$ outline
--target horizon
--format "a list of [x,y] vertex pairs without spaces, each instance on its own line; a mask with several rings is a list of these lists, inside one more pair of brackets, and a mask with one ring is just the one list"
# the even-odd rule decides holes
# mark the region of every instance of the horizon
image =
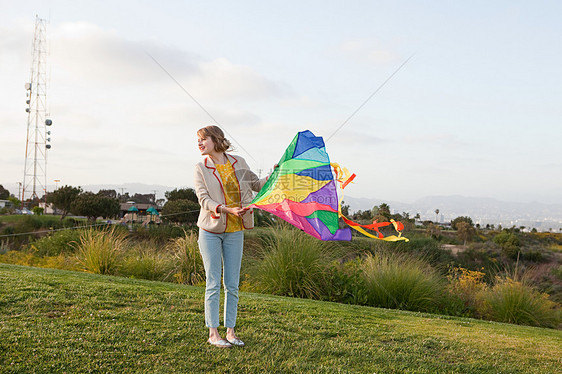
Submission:
[[[388,204],[392,214],[400,214],[409,213],[411,217],[420,213],[420,221],[430,221],[435,222],[435,209],[440,209],[437,224],[445,224],[460,216],[467,216],[473,219],[474,224],[479,224],[483,226],[487,224],[500,225],[507,227],[519,227],[524,226],[529,232],[533,227],[543,232],[557,232],[562,230],[562,204],[548,204],[537,202],[523,202],[509,201],[487,197],[465,196],[456,194],[439,196],[435,195],[425,196],[411,202],[403,201],[395,201],[378,198],[371,198],[357,197],[346,194],[344,198],[345,205],[349,205],[352,214],[371,209],[383,203]],[[187,186],[169,186],[129,182],[131,183],[75,186],[83,188],[83,190],[96,193],[101,189],[113,189],[119,194],[121,189],[130,196],[137,194],[150,194],[156,192],[156,199],[165,199],[164,193],[176,189],[192,187]],[[489,209],[489,204],[494,205],[494,209]],[[12,190],[4,186],[13,194]],[[158,190],[153,188],[164,188]],[[465,205],[470,202],[470,206]],[[481,204],[485,204],[484,208]]]
[[[562,31],[558,17],[562,4],[553,2],[515,4],[508,1],[453,4],[444,0],[422,5],[415,2],[364,2],[342,5],[338,1],[276,4],[215,2],[202,4],[173,1],[154,6],[149,3],[100,1],[91,4],[35,0],[4,5],[4,22],[0,29],[0,81],[0,110],[4,115],[1,158],[3,186],[16,196],[23,177],[26,125],[24,83],[29,81],[34,14],[51,19],[47,27],[49,80],[47,93],[52,135],[52,149],[48,152],[47,191],[63,185],[119,184],[110,181],[136,180],[140,183],[170,186],[191,186],[193,165],[200,160],[195,139],[196,129],[214,122],[206,112],[216,119],[255,172],[264,173],[278,161],[296,132],[307,129],[324,138],[330,159],[358,175],[345,192],[360,198],[380,198],[389,201],[413,202],[426,196],[470,196],[522,203],[562,204],[562,157],[559,103],[562,99],[562,47],[556,38]],[[156,64],[161,64],[198,103],[200,107]],[[387,78],[392,77],[370,101],[364,102]],[[393,76],[397,68],[411,55],[412,59]]]

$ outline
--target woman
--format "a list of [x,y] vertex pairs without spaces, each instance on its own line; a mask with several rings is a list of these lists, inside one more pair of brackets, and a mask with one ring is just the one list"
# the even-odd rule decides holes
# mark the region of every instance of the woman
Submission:
[[[245,345],[234,333],[237,313],[238,289],[244,236],[243,230],[253,228],[253,210],[244,207],[250,203],[253,196],[252,191],[259,191],[267,179],[260,180],[249,168],[245,160],[239,156],[234,156],[226,153],[231,147],[231,143],[225,138],[222,130],[216,126],[207,126],[197,131],[199,151],[206,158],[195,166],[195,189],[201,208],[197,224],[199,228],[199,248],[203,259],[206,275],[205,308],[205,322],[209,330],[209,343],[218,347],[225,348]],[[219,301],[222,263],[224,263],[224,272],[223,276],[225,289],[224,314],[224,325],[227,329],[226,340],[222,339],[218,331],[219,321]]]

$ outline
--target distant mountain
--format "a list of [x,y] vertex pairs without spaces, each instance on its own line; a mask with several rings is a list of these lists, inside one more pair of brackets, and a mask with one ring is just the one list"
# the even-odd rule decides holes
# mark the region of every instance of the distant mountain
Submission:
[[140,194],[152,194],[156,190],[156,199],[164,198],[165,192],[173,190],[177,188],[185,188],[185,186],[175,186],[175,187],[156,184],[128,183],[121,184],[114,184],[86,185],[82,186],[84,191],[90,191],[96,193],[102,189],[106,189],[115,190],[118,194],[125,193],[129,193],[129,195]]
[[453,195],[451,196],[430,196],[419,199],[410,204],[376,199],[354,198],[350,196],[345,196],[345,203],[350,205],[350,211],[364,210],[369,209],[384,202],[389,205],[393,213],[409,212],[412,217],[419,212],[422,220],[436,220],[435,210],[439,208],[439,222],[448,222],[459,216],[470,216],[475,223],[486,224],[500,224],[505,227],[517,226],[534,227],[540,230],[547,230],[551,228],[558,232],[562,225],[562,204],[507,202],[491,198],[482,198]]
[[[439,209],[439,222],[449,222],[459,216],[470,216],[474,222],[482,225],[491,224],[500,224],[504,227],[523,226],[544,231],[551,229],[557,232],[562,228],[562,204],[527,203],[502,201],[492,198],[467,197],[458,195],[444,196],[430,196],[419,199],[411,203],[407,203],[371,198],[357,198],[347,195],[344,200],[352,212],[360,210],[369,210],[383,202],[389,205],[393,213],[399,213],[406,212],[413,216],[420,212],[421,219],[435,221],[436,217],[435,210]],[[145,194],[156,192],[157,198],[164,198],[165,191],[170,191],[176,188],[184,188],[188,186],[168,186],[156,184],[125,183],[123,184],[99,185],[88,185],[82,186],[85,191],[97,192],[101,189],[113,189],[120,193],[127,192],[131,195],[136,193]]]

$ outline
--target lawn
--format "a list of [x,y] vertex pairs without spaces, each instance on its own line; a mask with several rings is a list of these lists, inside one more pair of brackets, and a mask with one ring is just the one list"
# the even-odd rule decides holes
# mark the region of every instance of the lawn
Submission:
[[5,373],[28,373],[32,372],[67,373],[83,372],[122,373],[140,372],[163,373],[230,372],[234,373],[289,372],[335,373],[560,373],[562,365],[562,331],[504,324],[475,320],[247,293],[242,293],[239,308],[238,333],[248,345],[244,348],[220,349],[209,346],[206,342],[207,333],[203,319],[203,288],[75,272],[0,264],[0,372]]

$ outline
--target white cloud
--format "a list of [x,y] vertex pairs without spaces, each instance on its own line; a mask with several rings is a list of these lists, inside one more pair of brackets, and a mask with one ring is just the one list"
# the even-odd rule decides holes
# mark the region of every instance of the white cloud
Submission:
[[4,65],[9,58],[14,59],[18,62],[22,63],[26,59],[31,57],[32,48],[33,29],[31,24],[18,24],[20,25],[9,27],[0,27],[0,62]]
[[467,142],[462,140],[456,136],[452,134],[446,133],[424,133],[422,134],[417,134],[407,135],[403,137],[404,142],[408,144],[415,144],[424,147],[426,146],[437,145],[448,148],[456,148],[468,146]]
[[283,90],[274,82],[262,76],[248,66],[238,65],[225,58],[209,60],[195,54],[153,41],[138,41],[124,39],[115,32],[102,29],[90,23],[79,22],[77,23],[66,23],[56,28],[52,34],[52,58],[53,74],[64,83],[74,87],[79,85],[87,89],[97,88],[110,89],[116,92],[132,87],[136,90],[141,89],[148,90],[157,88],[152,84],[165,84],[170,87],[174,83],[166,73],[167,72],[188,92],[196,98],[207,98],[227,100],[256,99],[274,97],[281,94]]
[[191,87],[197,87],[197,94],[203,97],[210,97],[226,99],[260,99],[278,96],[283,93],[281,88],[275,83],[263,77],[247,66],[233,64],[225,58],[220,58],[213,60],[199,63],[200,73],[189,78],[187,84]]
[[359,38],[343,41],[337,48],[339,53],[358,62],[372,64],[383,64],[392,63],[400,60],[400,55],[393,49],[382,44],[384,43],[377,40],[369,38]]
[[153,82],[168,79],[147,53],[158,56],[157,58],[170,69],[180,71],[184,74],[198,74],[199,57],[172,47],[147,41],[136,41],[124,39],[113,31],[104,30],[97,26],[89,23],[80,22],[78,23],[65,23],[54,29],[51,36],[51,45],[52,65],[59,78],[65,78],[75,84],[109,87],[117,90],[123,85],[144,86]]

